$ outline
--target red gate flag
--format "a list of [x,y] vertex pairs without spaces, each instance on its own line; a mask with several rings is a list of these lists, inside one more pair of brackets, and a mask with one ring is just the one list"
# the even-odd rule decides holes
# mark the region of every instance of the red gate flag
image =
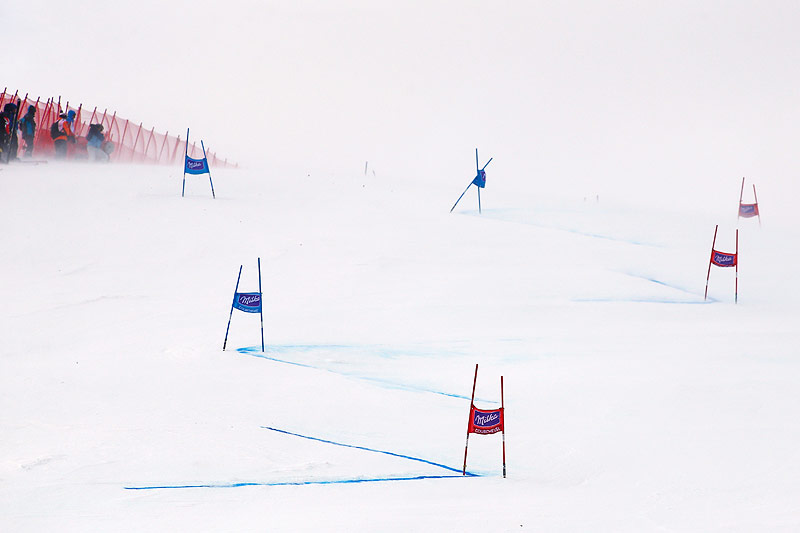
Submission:
[[477,380],[478,364],[476,364],[470,408],[467,436],[466,436],[464,460],[463,471],[463,475],[466,475],[466,469],[469,437],[470,433],[481,434],[485,435],[497,433],[502,433],[502,453],[503,477],[506,477],[505,439],[504,426],[503,376],[500,377],[501,400],[501,405],[500,409],[486,410],[477,409],[474,405],[475,389]]
[[754,217],[759,216],[758,203],[748,204],[744,204],[740,203],[738,216],[742,218],[750,218]]
[[738,218],[749,218],[758,217],[759,225],[761,224],[760,219],[760,215],[755,185],[753,185],[754,199],[754,203],[743,203],[742,201],[745,178],[743,177],[741,186],[738,213]]
[[470,411],[470,417],[468,430],[470,433],[483,434],[493,434],[499,432],[504,431],[504,423],[503,408],[488,411],[484,410],[479,410],[472,405]]
[[738,303],[738,228],[736,231],[736,248],[734,253],[728,253],[719,251],[715,249],[716,238],[718,229],[718,224],[715,228],[714,238],[712,244],[711,257],[710,255],[706,284],[705,289],[704,300],[707,300],[708,287],[710,276],[711,266],[714,265],[721,267],[734,267],[736,271],[735,288],[735,303]]
[[722,252],[716,250],[712,250],[711,262],[715,265],[721,267],[733,267],[737,265],[737,253],[732,253],[734,254]]

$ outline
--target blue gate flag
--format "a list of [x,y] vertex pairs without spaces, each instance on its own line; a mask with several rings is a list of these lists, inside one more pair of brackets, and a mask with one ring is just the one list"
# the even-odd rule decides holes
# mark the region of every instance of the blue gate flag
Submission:
[[185,173],[197,175],[197,174],[210,173],[209,164],[208,166],[207,158],[199,159],[193,159],[187,155],[185,158]]
[[478,173],[475,178],[474,178],[472,183],[480,188],[485,188],[486,182],[486,175],[485,171],[481,169],[482,170],[478,170]]
[[234,300],[233,307],[242,311],[250,313],[260,313],[262,310],[262,294],[258,292],[240,293],[236,292]]
[[263,314],[262,309],[262,300],[260,258],[258,258],[258,275],[259,283],[258,292],[239,292],[239,284],[243,266],[240,266],[235,289],[234,290],[233,301],[231,306],[230,313],[223,346],[223,351],[225,350],[231,322],[234,310],[235,309],[248,313],[258,313],[261,317],[261,327],[262,353],[265,350],[264,341]]
[[188,173],[194,175],[208,173],[210,186],[212,191],[212,197],[215,198],[215,194],[209,165],[208,164],[205,148],[202,139],[201,142],[201,146],[203,153],[203,159],[195,159],[188,156],[189,132],[190,131],[187,127],[187,138],[185,148],[185,158],[182,189],[182,197],[184,197],[185,189],[185,175]]

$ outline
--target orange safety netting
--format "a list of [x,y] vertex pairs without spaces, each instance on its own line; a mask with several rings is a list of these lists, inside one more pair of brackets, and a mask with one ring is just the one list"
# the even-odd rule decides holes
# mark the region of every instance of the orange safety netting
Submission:
[[[86,138],[90,124],[102,124],[105,138],[115,146],[110,156],[111,161],[125,163],[144,163],[170,165],[181,165],[184,152],[191,158],[200,159],[204,156],[202,148],[193,143],[186,147],[186,141],[177,136],[155,132],[155,127],[148,130],[143,128],[142,123],[137,124],[117,116],[115,112],[109,115],[106,109],[100,114],[96,108],[90,113],[80,105],[76,108],[70,106],[68,101],[62,107],[60,98],[50,98],[43,102],[40,98],[33,100],[26,95],[21,98],[18,93],[10,93],[5,88],[0,96],[0,110],[7,103],[19,103],[18,115],[20,120],[32,104],[36,109],[36,129],[34,141],[34,156],[48,158],[55,156],[54,143],[50,135],[50,126],[58,119],[60,114],[73,110],[77,114],[73,123],[73,132],[76,138],[76,143],[68,143],[67,159],[86,159],[88,155]],[[206,156],[211,167],[237,167],[239,165],[218,157],[214,152],[206,149]],[[21,152],[25,143],[20,135],[19,143]]]

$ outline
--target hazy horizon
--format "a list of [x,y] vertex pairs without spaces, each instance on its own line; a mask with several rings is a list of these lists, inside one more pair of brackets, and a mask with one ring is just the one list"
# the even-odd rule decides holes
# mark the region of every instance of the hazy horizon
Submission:
[[[295,166],[314,171],[358,171],[368,159],[376,171],[399,176],[413,171],[436,179],[470,173],[473,147],[495,158],[492,168],[520,186],[535,188],[534,179],[554,179],[591,185],[623,181],[635,187],[662,189],[665,182],[679,185],[719,183],[745,175],[796,190],[794,145],[800,140],[795,125],[800,122],[794,99],[798,78],[800,5],[793,2],[682,2],[658,5],[635,2],[439,2],[431,3],[337,2],[229,2],[224,9],[209,2],[86,2],[70,12],[52,0],[36,0],[4,7],[21,52],[6,59],[5,85],[42,96],[59,95],[179,134],[188,126],[222,156],[252,167]],[[67,40],[52,30],[60,26],[73,36]]]

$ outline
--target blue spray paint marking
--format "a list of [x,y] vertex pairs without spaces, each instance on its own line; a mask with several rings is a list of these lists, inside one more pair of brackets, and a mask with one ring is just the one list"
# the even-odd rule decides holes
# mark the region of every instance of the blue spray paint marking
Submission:
[[[549,224],[538,223],[530,220],[522,220],[513,216],[515,213],[502,213],[506,210],[495,210],[498,213],[491,213],[492,210],[484,210],[483,218],[487,218],[486,213],[489,212],[488,217],[501,221],[522,224],[547,229],[566,232],[587,237],[606,240],[640,246],[644,246],[656,248],[663,248],[663,245],[659,244],[646,242],[634,239],[628,239],[584,231],[577,229]],[[469,215],[477,216],[477,212],[473,212]]]
[[[376,482],[401,481],[408,481],[430,479],[460,478],[465,476],[460,475],[440,475],[387,478],[361,478],[337,480],[313,481],[262,482],[247,482],[224,484],[169,485],[153,486],[140,486],[124,487],[125,490],[153,490],[176,489],[211,488],[233,488],[257,486],[291,486],[314,485],[347,484],[352,484]],[[477,476],[467,472],[467,476]]]
[[[453,398],[468,400],[471,398],[466,396],[413,385],[395,382],[387,379],[366,376],[349,372],[338,371],[323,367],[274,357],[266,354],[269,352],[262,352],[259,346],[237,348],[237,352],[276,362],[307,368],[324,371],[343,376],[373,383],[383,387],[391,389],[430,393]],[[310,345],[292,346],[278,346],[272,345],[270,349],[289,349],[300,348],[304,351],[309,351],[314,349],[351,348],[346,346],[330,345],[324,345],[314,346]],[[495,404],[500,402],[480,398],[475,399],[481,402]]]
[[375,482],[404,481],[469,477],[482,477],[481,475],[467,471],[464,476],[461,470],[423,459],[397,453],[337,442],[304,435],[262,425],[261,428],[288,435],[337,446],[356,449],[419,462],[438,467],[456,473],[444,475],[425,475],[406,477],[392,477],[358,478],[334,480],[316,480],[273,482],[244,482],[221,484],[194,484],[172,485],[135,486],[123,487],[127,490],[152,490],[175,489],[208,488],[234,488],[256,486],[288,486],[311,485],[350,484]]
[[613,298],[585,298],[579,299],[572,299],[573,302],[588,303],[646,303],[669,304],[694,305],[700,305],[713,303],[709,297],[709,301],[690,301],[670,300],[648,299],[635,299]]
[[588,232],[562,227],[537,225],[537,226],[575,234],[587,237],[606,240],[634,245],[637,246],[644,246],[660,248],[663,246],[657,244],[640,241],[632,239],[626,239]]
[[[306,439],[338,446],[357,449],[377,453],[424,463],[448,470],[454,472],[461,473],[461,470],[427,460],[410,456],[399,454],[392,452],[374,449],[353,445],[341,443],[315,437],[308,436],[266,426],[261,426],[262,428],[281,433]],[[475,476],[478,474],[467,472],[466,476]]]
[[694,296],[699,298],[699,295],[683,287],[681,287],[653,278],[629,272],[619,272],[626,275],[632,277],[645,280],[650,282],[656,284],[672,289]]
[[712,297],[707,300],[700,299],[699,295],[685,288],[670,284],[666,282],[653,278],[629,272],[620,271],[620,273],[630,277],[640,279],[671,289],[687,294],[696,298],[695,300],[666,299],[648,298],[579,298],[571,300],[577,302],[588,302],[611,303],[621,302],[638,303],[678,304],[687,305],[701,305],[716,302]]

